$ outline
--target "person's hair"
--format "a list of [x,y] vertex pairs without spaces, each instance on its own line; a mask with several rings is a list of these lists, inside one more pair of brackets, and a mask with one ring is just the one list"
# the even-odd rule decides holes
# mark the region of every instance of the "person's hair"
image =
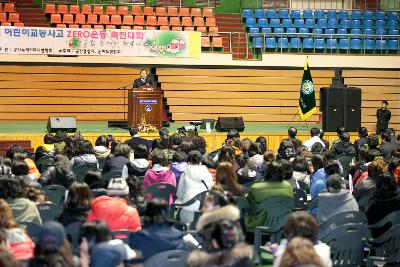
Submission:
[[358,134],[362,137],[366,138],[368,135],[368,131],[366,127],[360,127],[358,131]]
[[193,140],[193,143],[196,150],[198,150],[203,154],[205,154],[206,150],[206,146],[207,146],[205,138],[201,136],[194,136],[192,140]]
[[381,152],[377,149],[372,149],[368,150],[368,151],[366,155],[366,159],[365,157],[366,162],[371,162],[375,160],[375,159],[380,157],[382,156]]
[[396,138],[397,142],[400,142],[400,134],[398,134]]
[[188,153],[188,163],[192,164],[193,165],[199,165],[201,163],[202,157],[201,153],[199,151],[195,150]]
[[338,163],[336,161],[332,160],[329,160],[324,163],[324,167],[325,173],[329,176],[335,174],[339,174],[340,172],[340,167]]
[[289,159],[295,156],[296,154],[295,147],[293,143],[290,139],[283,139],[280,143],[280,145],[278,149],[278,158],[285,159]]
[[12,172],[15,176],[19,176],[28,175],[29,173],[29,167],[27,163],[23,161],[17,160],[16,160],[12,162]]
[[230,194],[226,194],[220,190],[210,190],[206,195],[203,202],[208,201],[212,203],[214,207],[220,208],[230,204],[234,204],[234,199],[232,195]]
[[311,148],[311,152],[314,154],[320,154],[323,148],[324,148],[322,144],[319,142],[317,142],[313,144]]
[[255,142],[260,143],[261,152],[262,152],[261,154],[265,153],[265,152],[267,149],[267,140],[264,136],[261,136],[257,137]]
[[169,137],[169,144],[170,142],[169,146],[172,148],[173,148],[177,149],[181,143],[182,142],[182,138],[180,134],[175,133],[173,134]]
[[270,162],[275,160],[275,158],[274,151],[272,150],[268,150],[264,152],[263,157],[265,162]]
[[319,232],[318,225],[316,218],[307,212],[294,212],[289,215],[288,219],[283,232],[285,236],[289,241],[296,237],[300,237],[305,238],[309,240],[315,245],[318,241],[318,236]]
[[324,266],[319,255],[318,255],[314,249],[314,244],[309,240],[304,238],[298,237],[294,237],[288,244],[283,254],[281,260],[279,267],[293,267],[298,266],[298,267],[302,266],[322,267]]
[[388,129],[384,130],[381,134],[382,141],[383,139],[385,142],[389,142],[391,141],[391,137],[392,135],[390,130]]
[[115,149],[114,153],[113,153],[115,157],[118,156],[122,156],[128,159],[130,158],[130,153],[131,149],[129,145],[122,143],[119,143]]
[[247,138],[244,138],[242,141],[242,145],[241,150],[243,153],[247,153],[251,143],[252,143],[251,139]]
[[373,161],[369,164],[367,169],[368,171],[368,176],[371,178],[378,178],[379,175],[383,173],[387,170],[387,165],[385,161],[381,160],[377,160]]
[[162,127],[159,131],[159,135],[160,137],[164,136],[168,136],[169,135],[169,131],[168,128],[163,127],[163,129]]
[[55,142],[55,136],[51,133],[47,133],[44,137],[43,142],[44,140],[44,144],[54,144]]
[[284,176],[283,165],[281,161],[274,160],[276,161],[274,161],[267,163],[265,175],[265,177],[264,177],[266,181],[276,181],[281,182],[284,178]]
[[262,152],[261,144],[257,142],[254,142],[250,144],[248,151],[248,156],[251,157],[255,156],[256,155],[260,155],[264,154]]
[[126,179],[127,184],[129,188],[129,194],[130,202],[135,204],[137,207],[140,203],[138,202],[143,199],[142,185],[140,180],[137,176],[131,175]]
[[192,151],[196,149],[195,148],[193,141],[183,140],[179,146],[179,149],[186,153],[187,154]]
[[35,249],[35,256],[34,260],[36,259],[40,259],[40,263],[46,266],[51,266],[70,267],[74,266],[74,262],[73,255],[71,251],[70,244],[67,238],[65,238],[62,244],[56,250],[52,249],[48,250],[40,243],[36,244]]
[[217,167],[217,163],[209,156],[205,155],[207,156],[203,156],[202,161],[202,165],[206,166],[208,168],[215,169]]
[[216,182],[217,186],[221,186],[221,188],[227,191],[232,193],[234,195],[241,195],[242,191],[240,185],[239,185],[236,173],[231,163],[227,162],[221,162],[217,168],[216,171]]
[[169,136],[167,135],[161,135],[159,138],[155,139],[154,144],[155,144],[155,148],[158,148],[164,150],[164,149],[168,149],[170,147]]
[[293,168],[291,162],[285,159],[281,159],[283,160],[280,160],[282,164],[283,174],[283,178],[284,180],[288,180],[292,178],[293,176]]
[[296,156],[292,162],[293,170],[294,171],[308,173],[309,171],[308,164],[306,158],[301,156]]
[[155,198],[148,202],[143,215],[143,223],[145,227],[152,225],[158,225],[167,224],[169,221],[169,207],[167,201],[166,201],[162,199]]
[[153,167],[156,163],[157,164],[161,166],[166,167],[168,166],[168,159],[165,153],[161,150],[157,150],[156,152],[155,150],[151,157]]
[[25,184],[17,179],[10,177],[2,176],[4,177],[0,177],[0,198],[7,199],[12,199],[21,198],[25,197],[25,191],[26,187]]
[[234,139],[232,138],[236,137],[240,138],[240,134],[238,130],[236,129],[230,129],[227,133],[227,139]]
[[137,127],[135,126],[131,127],[129,130],[130,136],[132,136],[132,137],[137,134],[139,133],[139,131]]
[[346,131],[345,127],[341,126],[339,128],[338,126],[336,132],[339,137],[342,133],[346,132]]
[[121,143],[119,140],[114,140],[116,141],[112,141],[110,145],[110,150],[111,154],[115,155],[114,154],[115,150],[117,146]]
[[397,196],[396,190],[397,192],[397,184],[392,174],[388,172],[383,172],[378,175],[378,176],[376,180],[376,186],[375,197],[380,198],[387,198],[384,196],[391,196],[395,193]]
[[358,148],[358,152],[356,157],[358,165],[362,165],[366,163],[367,155],[369,151],[369,150],[367,146],[359,146]]
[[62,131],[57,131],[54,137],[54,143],[58,143],[65,142],[69,137],[66,132]]
[[349,142],[350,140],[350,134],[347,132],[343,132],[340,136],[340,140],[344,142]]
[[234,139],[228,139],[231,140],[231,144],[229,144],[241,150],[242,146],[242,140],[239,138],[237,137],[232,138]]
[[106,224],[102,221],[91,221],[93,222],[85,223],[83,224],[80,230],[80,239],[84,238],[83,237],[87,239],[89,245],[90,244],[95,244],[112,240],[112,233],[110,229],[107,224]]
[[79,155],[88,154],[94,154],[94,150],[92,145],[90,141],[86,140],[82,141],[79,141],[78,152]]
[[47,196],[43,190],[44,189],[40,189],[32,187],[28,187],[27,190],[26,194],[26,198],[34,202],[37,202],[40,196],[43,196],[43,198],[45,201],[49,201],[48,200]]
[[107,137],[104,135],[102,135],[98,137],[95,142],[95,146],[102,146],[107,147]]
[[241,168],[245,167],[248,162],[249,158],[249,156],[248,155],[244,153],[240,153],[239,155],[235,156],[235,159],[239,167],[240,168]]
[[328,192],[333,193],[337,193],[341,191],[344,186],[344,183],[342,178],[338,174],[334,174],[329,176],[326,182],[326,187]]
[[0,228],[10,229],[16,227],[16,223],[14,218],[13,215],[11,207],[8,204],[4,199],[0,199]]
[[389,105],[388,101],[384,100],[383,99],[382,104],[384,104],[388,106]]
[[319,137],[322,138],[324,137],[325,133],[323,129],[321,129],[323,128],[319,129]]
[[11,159],[6,157],[1,157],[0,155],[0,176],[11,176],[12,172],[12,163]]
[[61,154],[57,154],[54,158],[54,166],[57,171],[63,174],[69,174],[71,171],[72,173],[72,164],[68,157],[65,156]]
[[288,130],[288,134],[290,138],[295,138],[297,134],[297,129],[294,127],[289,127]]
[[113,142],[115,141],[115,137],[112,135],[110,134],[106,136],[107,140],[106,145],[107,143],[106,147],[108,148],[111,148],[112,141]]
[[232,163],[234,162],[235,158],[235,153],[233,147],[228,145],[224,145],[220,150],[218,156],[218,162],[226,161]]
[[321,131],[317,128],[314,127],[310,129],[310,135],[311,137],[318,136],[319,136],[320,132]]
[[370,150],[371,149],[376,149],[379,145],[379,139],[378,135],[374,134],[369,134],[366,139],[367,144]]
[[84,182],[92,189],[97,188],[102,188],[103,186],[103,178],[101,172],[97,171],[88,171],[85,176],[84,178]]
[[6,152],[6,157],[10,158],[12,160],[23,160],[27,157],[27,153],[25,152],[21,146],[15,145],[13,145],[9,147]]
[[313,167],[313,171],[314,173],[320,169],[324,167],[324,163],[323,156],[318,154],[314,154],[311,159],[311,162]]
[[[18,261],[17,260],[11,251],[12,250],[6,249],[1,249],[0,252],[0,266],[15,267],[23,267],[23,265]],[[4,235],[6,236],[7,234],[4,230]],[[3,232],[2,230],[1,232]]]
[[90,208],[90,205],[93,198],[92,193],[89,187],[86,183],[73,182],[69,188],[67,200],[65,206],[66,208],[81,209]]
[[186,153],[182,151],[177,151],[173,154],[172,159],[172,161],[175,162],[186,162],[188,159],[188,157]]
[[149,155],[149,152],[147,146],[143,144],[138,144],[134,149],[134,158],[137,159],[148,159]]

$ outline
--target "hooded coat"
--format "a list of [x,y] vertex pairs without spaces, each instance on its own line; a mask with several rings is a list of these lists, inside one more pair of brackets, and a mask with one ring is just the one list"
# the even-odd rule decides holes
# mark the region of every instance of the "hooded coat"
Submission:
[[[154,184],[161,183],[167,183],[172,185],[176,188],[176,181],[175,174],[171,171],[170,171],[168,167],[163,167],[157,164],[155,165],[154,165],[152,169],[149,169],[146,173],[144,177],[143,184],[143,189],[145,189],[150,186]],[[172,192],[171,194],[169,204],[173,203],[173,198],[174,194]],[[151,200],[153,196],[149,195],[145,195],[146,200]]]
[[341,141],[338,142],[332,146],[331,151],[333,157],[335,158],[339,156],[344,154],[349,155],[356,155],[356,150],[354,146],[354,145],[349,142]]
[[357,202],[354,198],[350,191],[346,189],[342,189],[340,192],[336,193],[324,192],[319,194],[318,212],[317,215],[318,223],[321,224],[326,221],[331,217],[339,213],[346,211],[359,211],[359,208]]
[[123,166],[122,173],[121,177],[125,179],[133,175],[139,177],[143,177],[147,171],[149,167],[149,161],[146,159],[134,159],[134,160],[128,163],[127,163]]
[[54,144],[43,144],[36,149],[35,154],[35,162],[36,162],[43,157],[51,157],[55,155],[55,148]]
[[179,184],[179,180],[181,176],[187,167],[188,166],[187,162],[172,162],[170,166],[171,171],[173,171],[175,175],[177,183],[178,184]]
[[32,222],[41,225],[42,221],[38,210],[35,203],[30,200],[26,198],[17,198],[15,199],[8,199],[6,200],[7,202],[10,206],[12,210],[15,221],[20,222]]

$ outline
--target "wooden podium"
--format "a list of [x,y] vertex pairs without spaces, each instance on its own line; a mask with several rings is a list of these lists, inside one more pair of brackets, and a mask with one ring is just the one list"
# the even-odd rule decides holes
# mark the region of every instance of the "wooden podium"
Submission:
[[162,116],[163,98],[163,94],[161,90],[146,86],[141,86],[143,87],[133,89],[128,92],[128,127],[134,126],[140,123],[142,121],[143,117],[147,123],[160,129],[162,125]]

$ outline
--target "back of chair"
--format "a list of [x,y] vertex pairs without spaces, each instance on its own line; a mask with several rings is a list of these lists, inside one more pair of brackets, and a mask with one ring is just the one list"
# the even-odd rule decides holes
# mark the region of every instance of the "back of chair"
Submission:
[[38,241],[39,233],[41,229],[41,226],[36,224],[32,222],[18,222],[18,224],[23,226],[26,230],[27,233],[30,237],[35,243]]
[[385,257],[387,263],[400,263],[400,224],[398,224],[393,226],[383,234],[377,238],[373,239],[370,243],[371,249],[377,257]]
[[185,267],[187,266],[186,261],[187,261],[188,253],[187,251],[179,250],[172,250],[170,251],[166,251],[155,255],[146,260],[144,264],[144,267]]
[[107,186],[110,180],[114,178],[120,178],[121,176],[121,171],[117,171],[119,170],[115,171],[112,171],[104,174],[103,177],[104,182],[105,186]]
[[310,193],[310,186],[305,182],[301,180],[297,180],[297,184],[300,186],[298,187],[307,193]]
[[86,165],[76,166],[72,168],[73,171],[76,176],[77,181],[82,182],[84,182],[84,178],[87,173],[87,172],[92,171],[98,171],[98,169],[96,165],[92,164],[88,164]]
[[73,222],[65,226],[65,229],[67,236],[68,241],[71,243],[73,248],[79,247],[80,227],[81,229],[82,223],[80,222]]
[[363,196],[362,198],[357,201],[358,207],[359,205],[359,210],[365,212],[368,206],[370,198],[370,195],[366,195],[368,196]]
[[383,227],[384,226],[389,223],[390,223],[393,225],[400,224],[400,210],[397,210],[387,215],[378,222],[368,225],[368,226],[370,229]]
[[124,243],[129,244],[129,240],[131,232],[132,231],[126,230],[117,230],[112,232],[114,240],[115,239],[119,239],[123,241]]
[[61,214],[62,210],[58,205],[51,203],[42,203],[37,205],[43,224],[44,223],[48,221],[56,220],[57,217]]
[[293,191],[295,208],[299,209],[300,210],[306,210],[308,205],[307,199],[307,195],[306,191],[303,190],[298,188],[294,188]]
[[319,226],[320,231],[321,233],[327,229],[334,227],[336,227],[340,225],[352,223],[353,224],[360,224],[367,225],[368,221],[366,216],[365,213],[358,211],[346,211],[336,214],[331,217],[326,221],[320,225]]
[[169,203],[169,202],[171,195],[175,195],[176,191],[176,187],[170,184],[166,183],[158,183],[152,185],[148,187],[144,190],[144,194],[147,198],[148,195],[151,199],[158,198],[163,199]]
[[60,206],[62,206],[63,203],[65,199],[65,193],[67,189],[63,186],[59,185],[50,185],[45,187],[45,192],[48,198],[51,202]]
[[327,232],[321,233],[320,240],[325,243],[331,247],[331,256],[334,266],[361,266],[363,262],[364,255],[364,249],[369,232],[368,228],[362,224],[345,224],[335,227],[331,228],[331,230]]
[[352,159],[356,156],[353,154],[344,154],[337,156],[335,159],[339,161],[341,164],[343,168],[343,177],[347,180],[348,175],[350,171],[350,166]]

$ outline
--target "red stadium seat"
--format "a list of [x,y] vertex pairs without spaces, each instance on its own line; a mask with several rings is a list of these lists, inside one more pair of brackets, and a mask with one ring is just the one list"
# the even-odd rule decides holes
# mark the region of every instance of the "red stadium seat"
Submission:
[[86,29],[91,29],[92,27],[92,26],[88,24],[85,24],[81,26],[81,28]]
[[194,27],[184,27],[184,31],[195,31]]
[[87,15],[92,14],[92,9],[91,5],[82,5],[82,14],[83,14]]
[[207,17],[206,20],[206,26],[211,27],[216,26],[216,19],[214,18]]
[[82,14],[77,14],[75,17],[75,23],[78,24],[86,24],[86,15]]
[[132,6],[132,10],[131,14],[134,15],[142,15],[142,10],[140,6]]
[[97,24],[99,25],[94,25],[93,28],[96,29],[104,29],[104,25]]
[[181,26],[180,18],[178,17],[170,17],[170,25],[173,26]]
[[63,23],[66,24],[72,24],[74,23],[74,19],[72,14],[64,14],[63,17]]
[[192,22],[192,18],[190,17],[182,17],[182,26],[191,27],[193,25]]
[[157,20],[156,16],[148,16],[146,20],[146,25],[152,26],[156,26],[157,24]]
[[156,7],[156,16],[159,16],[163,17],[167,16],[167,11],[165,7]]
[[104,9],[102,5],[96,5],[95,7],[94,5],[93,14],[100,15],[104,14]]
[[15,5],[12,3],[5,3],[4,7],[3,12],[10,13],[16,12],[15,11]]
[[57,23],[56,28],[67,28],[67,25],[65,24],[58,24]]
[[7,14],[5,13],[0,13],[0,22],[6,22],[7,20]]
[[116,29],[116,26],[114,25],[106,25],[106,29]]
[[207,28],[202,26],[200,27],[196,27],[196,31],[199,32],[206,33],[207,32]]
[[69,13],[68,8],[68,6],[67,5],[59,4],[57,7],[57,13],[62,14],[67,14]]
[[115,15],[117,14],[117,10],[116,6],[115,6],[110,5],[106,6],[106,14],[109,15]]
[[154,16],[154,11],[153,7],[145,6],[143,11],[143,15],[150,16]]
[[215,35],[212,39],[212,45],[213,47],[222,48],[223,46],[222,37],[216,36]]
[[157,25],[162,26],[167,26],[169,25],[168,18],[166,17],[158,17],[157,20]]
[[72,24],[68,25],[68,28],[79,28],[79,25],[77,24]]
[[77,15],[75,14],[80,14],[80,9],[79,5],[70,5],[69,9],[69,13],[72,14]]
[[121,24],[126,25],[134,25],[134,20],[132,15],[127,15],[123,16],[123,23]]
[[205,48],[211,47],[211,45],[210,38],[207,36],[202,36],[201,39],[201,47],[207,47]]
[[105,25],[110,24],[110,19],[109,15],[103,15],[105,14],[101,15],[100,14],[99,23],[100,24],[101,24]]
[[1,22],[1,26],[12,26],[11,22]]
[[203,17],[202,15],[201,8],[192,8],[191,11],[191,16],[194,17]]
[[122,24],[121,20],[121,16],[119,15],[112,15],[111,18],[111,22],[109,22],[113,25],[120,25]]
[[213,8],[204,8],[203,11],[203,16],[206,17],[214,17],[214,12]]
[[98,24],[98,15],[93,14],[89,14],[87,18],[87,24]]
[[173,26],[171,30],[174,31],[182,31],[182,27]]
[[119,28],[122,30],[131,30],[131,26],[123,25]]
[[0,13],[3,12],[3,8],[1,4],[0,5]]
[[140,16],[135,16],[134,21],[134,25],[144,25],[144,16],[142,15],[138,15]]
[[128,6],[118,6],[118,14],[121,15],[129,15],[129,13]]
[[170,27],[168,26],[160,26],[159,30],[166,31],[170,31]]
[[50,23],[53,24],[57,24],[61,23],[61,15],[59,14],[51,14]]
[[167,16],[171,17],[175,17],[179,16],[178,9],[179,8],[173,7],[168,7],[167,12]]
[[156,30],[158,29],[154,26],[146,26],[146,30]]
[[133,27],[133,30],[142,30],[145,28],[142,26],[137,25]]
[[21,22],[17,22],[13,24],[13,26],[18,27],[24,27],[24,23]]
[[9,16],[8,21],[11,22],[20,22],[19,17],[19,13],[10,13]]
[[218,27],[209,27],[208,29],[209,33],[217,33],[218,31]]
[[180,17],[184,17],[189,16],[189,17],[191,16],[190,13],[190,9],[188,8],[180,8],[179,11],[179,15]]
[[55,4],[46,4],[45,7],[45,14],[55,14],[56,12],[56,8]]
[[205,26],[204,25],[204,18],[202,17],[194,17],[194,26],[201,27]]

